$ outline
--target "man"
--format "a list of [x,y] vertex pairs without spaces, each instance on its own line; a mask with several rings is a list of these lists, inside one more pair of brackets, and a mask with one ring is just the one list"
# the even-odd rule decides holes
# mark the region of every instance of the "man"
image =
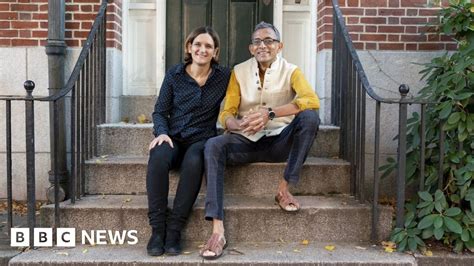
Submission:
[[232,134],[225,134],[208,140],[205,149],[205,168],[207,179],[207,190],[205,219],[213,221],[213,234],[199,254],[206,259],[215,259],[221,256],[226,244],[224,236],[223,215],[223,183],[225,164],[243,164],[257,162],[287,162],[284,175],[279,181],[278,189],[275,200],[283,210],[291,212],[300,210],[300,204],[289,192],[289,184],[296,184],[299,178],[300,172],[317,132],[319,124],[319,118],[316,111],[319,107],[319,99],[305,78],[300,69],[278,56],[283,47],[278,30],[271,24],[261,22],[255,27],[249,47],[252,58],[236,66],[233,70],[227,90],[224,108],[219,117],[219,122]]

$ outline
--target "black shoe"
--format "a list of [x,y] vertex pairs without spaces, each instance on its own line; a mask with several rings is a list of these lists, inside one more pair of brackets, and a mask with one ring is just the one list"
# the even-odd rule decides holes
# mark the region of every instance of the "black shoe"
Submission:
[[160,230],[155,228],[153,228],[151,237],[147,245],[147,251],[148,255],[153,256],[160,256],[165,253],[164,246],[164,230]]
[[181,232],[179,231],[171,230],[167,230],[167,236],[166,240],[165,249],[167,255],[175,256],[181,254],[182,250],[180,243],[181,239]]

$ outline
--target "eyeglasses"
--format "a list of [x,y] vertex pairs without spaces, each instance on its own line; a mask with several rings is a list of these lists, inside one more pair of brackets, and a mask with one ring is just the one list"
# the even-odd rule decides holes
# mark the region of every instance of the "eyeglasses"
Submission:
[[262,43],[263,42],[265,46],[267,46],[271,45],[275,42],[281,42],[278,40],[270,38],[267,38],[262,40],[260,39],[253,39],[251,42],[252,44],[256,46],[260,46]]

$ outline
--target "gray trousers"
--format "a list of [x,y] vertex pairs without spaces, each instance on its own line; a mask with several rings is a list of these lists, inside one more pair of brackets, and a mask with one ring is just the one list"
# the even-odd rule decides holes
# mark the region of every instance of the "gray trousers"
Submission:
[[320,120],[317,112],[312,110],[305,110],[297,115],[291,123],[277,136],[263,137],[256,142],[251,141],[244,137],[238,134],[225,134],[209,139],[206,144],[204,153],[205,161],[205,170],[207,181],[207,191],[205,207],[205,216],[206,220],[218,219],[222,221],[224,216],[223,207],[223,201],[224,171],[226,165],[231,165],[246,164],[256,162],[287,162],[283,178],[291,184],[296,184],[299,179],[301,169],[316,135],[319,126]]

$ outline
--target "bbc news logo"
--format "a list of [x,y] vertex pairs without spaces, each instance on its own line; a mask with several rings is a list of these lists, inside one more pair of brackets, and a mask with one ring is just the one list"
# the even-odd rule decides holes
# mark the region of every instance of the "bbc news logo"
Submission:
[[[126,244],[130,245],[134,245],[138,243],[137,230],[124,230],[120,231],[106,230],[81,230],[81,244],[96,245],[105,245],[109,244],[116,245],[122,245]],[[54,240],[53,228],[34,228],[33,238],[33,247],[53,247],[53,238]],[[76,246],[76,228],[57,228],[56,233],[56,247],[72,247]],[[11,228],[11,247],[26,247],[30,246],[30,232],[29,228]]]

